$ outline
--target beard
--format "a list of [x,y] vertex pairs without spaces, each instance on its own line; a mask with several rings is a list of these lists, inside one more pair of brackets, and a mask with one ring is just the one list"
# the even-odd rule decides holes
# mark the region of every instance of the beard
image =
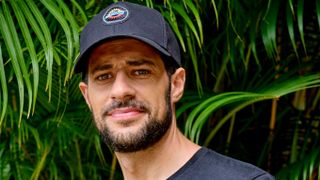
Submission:
[[[170,127],[172,123],[172,110],[170,102],[171,102],[171,87],[169,82],[169,86],[165,92],[165,110],[164,115],[162,119],[157,118],[151,113],[151,109],[149,105],[143,102],[132,99],[121,101],[114,101],[108,108],[104,109],[101,118],[105,119],[106,115],[112,110],[116,108],[127,107],[132,107],[137,108],[144,111],[148,115],[146,121],[140,129],[136,132],[122,134],[112,131],[106,124],[103,129],[99,129],[100,136],[102,137],[103,142],[107,144],[113,151],[125,153],[134,152],[146,149],[150,147],[160,140],[166,133]],[[99,119],[94,119],[98,122],[99,122]]]

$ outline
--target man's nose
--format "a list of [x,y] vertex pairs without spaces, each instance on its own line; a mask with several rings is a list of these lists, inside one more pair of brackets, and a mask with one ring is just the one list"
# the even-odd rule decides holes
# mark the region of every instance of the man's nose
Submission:
[[132,99],[135,95],[135,90],[133,86],[132,85],[131,80],[127,75],[125,72],[121,71],[117,73],[114,81],[112,85],[111,94],[111,98],[114,100],[123,101],[128,99]]

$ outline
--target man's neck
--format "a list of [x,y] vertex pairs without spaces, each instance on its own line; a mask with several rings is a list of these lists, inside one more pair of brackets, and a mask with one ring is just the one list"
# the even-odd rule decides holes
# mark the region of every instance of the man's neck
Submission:
[[180,132],[176,126],[171,126],[171,127],[162,139],[153,146],[145,150],[140,151],[131,153],[123,153],[115,152],[119,162],[125,179],[128,180],[142,179],[147,180],[167,179],[169,177],[182,167],[201,147],[193,143],[189,140]]

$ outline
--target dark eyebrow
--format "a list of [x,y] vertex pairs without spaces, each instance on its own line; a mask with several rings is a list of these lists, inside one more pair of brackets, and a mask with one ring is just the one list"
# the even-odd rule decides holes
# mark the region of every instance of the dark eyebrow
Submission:
[[147,64],[146,65],[156,66],[155,63],[149,60],[143,59],[139,60],[132,60],[125,62],[129,65],[134,66],[139,66]]
[[[126,62],[128,65],[133,66],[139,66],[147,64],[147,65],[156,66],[155,63],[149,60],[143,59],[139,60],[130,60]],[[114,68],[112,64],[104,64],[102,65],[101,65],[94,67],[92,71],[90,72],[94,74],[94,73],[98,71],[102,71]]]
[[92,70],[92,73],[94,73],[98,71],[101,71],[110,69],[114,66],[111,64],[103,64],[105,65],[97,66]]

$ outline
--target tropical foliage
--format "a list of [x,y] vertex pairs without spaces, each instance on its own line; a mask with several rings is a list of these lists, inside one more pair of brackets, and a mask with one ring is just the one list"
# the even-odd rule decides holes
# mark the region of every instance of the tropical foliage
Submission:
[[[319,179],[320,165],[320,139],[319,134],[320,112],[320,1],[288,0],[249,1],[239,0],[216,1],[194,0],[137,1],[131,0],[159,10],[169,22],[179,40],[182,52],[184,64],[188,74],[185,96],[178,104],[177,115],[180,128],[194,141],[230,156],[255,164],[269,171],[280,179]],[[73,66],[79,51],[79,34],[87,21],[112,1],[82,0],[78,1],[46,0],[31,1],[1,0],[0,9],[0,179],[121,179],[121,173],[113,155],[106,146],[102,144],[91,120],[91,116],[78,90],[79,76],[73,73]]]

